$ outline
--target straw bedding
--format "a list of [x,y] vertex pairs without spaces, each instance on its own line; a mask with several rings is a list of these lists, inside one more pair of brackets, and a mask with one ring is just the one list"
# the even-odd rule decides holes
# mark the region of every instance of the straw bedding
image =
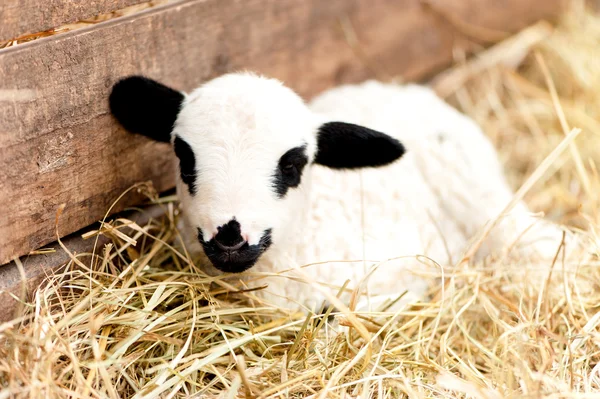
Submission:
[[[394,315],[382,309],[368,313],[333,313],[326,317],[285,313],[269,306],[252,307],[252,293],[200,274],[186,255],[175,250],[177,209],[172,197],[158,201],[149,186],[137,186],[165,208],[166,217],[140,226],[126,219],[106,222],[99,233],[111,237],[113,244],[96,248],[94,254],[72,254],[71,262],[23,305],[23,317],[0,326],[0,397],[111,397],[226,397],[370,397],[453,398],[594,397],[600,394],[600,273],[598,251],[600,184],[597,168],[600,157],[600,59],[597,50],[600,40],[600,17],[578,8],[564,18],[550,36],[522,46],[517,35],[511,46],[523,52],[517,61],[498,59],[454,86],[447,84],[457,74],[449,74],[433,83],[442,96],[480,123],[496,144],[515,190],[525,183],[530,190],[519,190],[532,208],[570,227],[588,243],[588,251],[575,260],[565,260],[561,246],[552,264],[541,266],[508,256],[487,259],[479,265],[466,260],[428,276],[431,283],[430,297]],[[496,56],[493,50],[481,52],[475,62],[484,62]],[[474,65],[457,66],[462,74]]]

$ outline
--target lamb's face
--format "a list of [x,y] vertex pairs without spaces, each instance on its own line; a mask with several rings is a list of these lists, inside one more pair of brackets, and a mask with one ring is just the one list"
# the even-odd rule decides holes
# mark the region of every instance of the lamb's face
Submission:
[[187,224],[195,230],[206,255],[217,269],[227,272],[239,272],[251,267],[266,250],[286,242],[303,212],[309,168],[315,152],[317,122],[299,97],[276,81],[245,75],[230,75],[212,81],[191,93],[184,101],[173,131],[174,149],[179,158],[181,175],[178,190]]
[[327,122],[312,114],[297,95],[277,81],[248,74],[229,74],[209,82],[187,96],[145,78],[133,77],[121,81],[114,87],[110,100],[112,112],[127,129],[172,144],[179,163],[178,191],[186,223],[192,229],[206,256],[216,268],[224,272],[241,272],[253,266],[265,252],[277,246],[287,246],[292,241],[308,205],[309,168],[315,163],[335,168],[353,168],[385,165],[399,158],[404,152],[402,145],[387,135],[362,127],[341,122]]

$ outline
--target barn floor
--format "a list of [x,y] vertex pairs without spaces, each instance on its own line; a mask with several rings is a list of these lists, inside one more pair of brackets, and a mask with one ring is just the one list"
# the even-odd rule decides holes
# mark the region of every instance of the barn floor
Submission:
[[[533,183],[523,196],[531,208],[572,229],[589,242],[589,254],[578,266],[562,262],[560,247],[555,262],[542,271],[522,260],[505,257],[486,260],[485,264],[464,263],[431,276],[431,298],[394,315],[377,312],[350,317],[336,313],[332,326],[321,318],[285,313],[270,307],[253,308],[239,303],[252,292],[226,296],[229,288],[197,273],[193,265],[171,246],[178,234],[173,225],[178,213],[172,197],[161,200],[167,217],[140,226],[123,219],[106,224],[101,233],[112,238],[114,245],[96,249],[95,255],[77,254],[65,270],[50,278],[50,285],[37,291],[31,302],[21,302],[22,317],[0,326],[0,398],[17,397],[162,397],[381,397],[524,398],[591,397],[600,390],[600,248],[600,176],[597,169],[600,164],[600,58],[600,16],[576,8],[562,20],[552,35],[524,51],[524,58],[490,62],[491,66],[466,78],[458,87],[448,92],[438,79],[435,86],[450,102],[479,122],[498,148],[514,190]],[[491,50],[480,53],[479,60],[497,57]],[[140,186],[153,199],[152,188]],[[571,128],[583,129],[575,139]],[[468,70],[470,63],[456,68]]]

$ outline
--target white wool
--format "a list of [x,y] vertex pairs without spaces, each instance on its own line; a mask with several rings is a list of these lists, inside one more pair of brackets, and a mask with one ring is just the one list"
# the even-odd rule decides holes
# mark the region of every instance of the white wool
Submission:
[[[182,228],[188,249],[202,253],[196,238],[196,225],[210,232],[236,215],[250,239],[256,241],[264,229],[273,228],[273,245],[250,271],[231,279],[243,278],[250,287],[268,285],[266,289],[257,291],[256,296],[283,307],[318,306],[325,298],[314,282],[334,293],[349,279],[349,289],[361,284],[371,295],[383,297],[398,295],[407,290],[411,294],[404,299],[423,297],[427,286],[426,281],[414,273],[436,266],[427,257],[443,267],[458,262],[474,237],[505,208],[514,196],[506,182],[494,148],[476,124],[441,100],[428,88],[415,85],[400,86],[370,81],[362,84],[342,86],[323,93],[305,107],[296,95],[272,81],[248,75],[227,75],[210,83],[187,97],[174,131],[191,145],[198,160],[198,198],[191,198],[182,182],[177,183],[186,222]],[[396,137],[406,146],[407,152],[400,160],[386,167],[343,171],[312,165],[305,168],[301,186],[290,190],[284,199],[275,198],[269,183],[273,165],[285,150],[307,141],[311,159],[314,155],[316,128],[324,121],[341,121],[362,125]],[[533,217],[523,203],[519,203],[490,234],[477,253],[478,259],[508,248],[521,256],[551,258],[561,241],[562,232],[558,227]],[[313,283],[303,282],[295,268],[301,266]],[[203,266],[211,275],[220,273],[203,257]],[[365,285],[364,277],[375,264],[376,268]],[[272,276],[257,281],[256,272]],[[253,87],[254,97],[247,97],[249,85]],[[223,100],[216,108],[215,95]],[[215,112],[205,113],[210,105]]]

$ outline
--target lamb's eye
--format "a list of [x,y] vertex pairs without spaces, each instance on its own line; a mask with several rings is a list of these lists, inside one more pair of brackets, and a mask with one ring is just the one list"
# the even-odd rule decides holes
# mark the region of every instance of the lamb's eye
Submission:
[[296,169],[294,165],[292,164],[286,164],[281,168],[284,173],[293,173],[295,170]]
[[282,155],[279,160],[273,176],[274,187],[276,192],[280,198],[283,198],[287,192],[289,188],[298,187],[301,181],[302,173],[304,168],[308,162],[308,158],[306,154],[306,147],[304,144],[303,146],[292,148]]

